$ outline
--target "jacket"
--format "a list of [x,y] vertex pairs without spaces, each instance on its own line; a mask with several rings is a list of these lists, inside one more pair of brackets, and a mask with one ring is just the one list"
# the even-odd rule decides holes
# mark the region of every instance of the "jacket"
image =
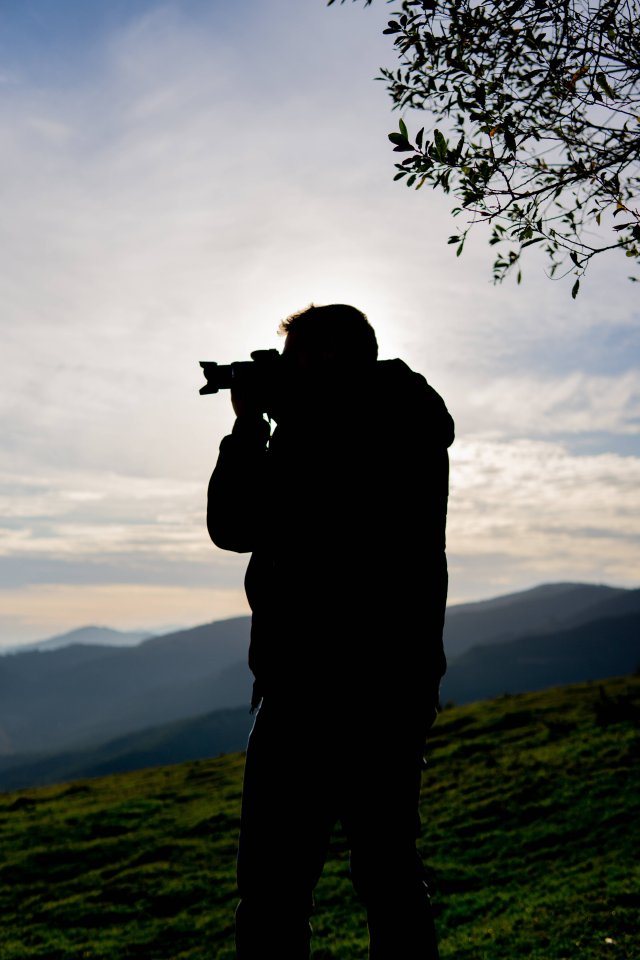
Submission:
[[365,376],[330,386],[314,403],[292,408],[280,418],[272,436],[266,419],[238,418],[231,434],[222,440],[218,460],[209,485],[207,519],[210,537],[220,548],[252,554],[244,581],[253,616],[248,663],[255,677],[253,707],[268,692],[355,698],[420,696],[433,699],[446,666],[442,642],[447,587],[445,536],[448,489],[448,449],[454,438],[454,424],[441,397],[401,360],[378,361]]

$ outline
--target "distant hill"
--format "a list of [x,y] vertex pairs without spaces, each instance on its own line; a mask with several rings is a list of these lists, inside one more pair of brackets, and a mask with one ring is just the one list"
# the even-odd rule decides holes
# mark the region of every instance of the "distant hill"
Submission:
[[[570,629],[546,634],[531,635],[508,641],[475,647],[451,662],[442,684],[441,693],[443,701],[451,700],[456,703],[468,703],[508,693],[524,693],[562,684],[602,679],[632,673],[640,669],[640,591],[634,591],[636,612],[587,621]],[[629,607],[631,598],[624,598],[622,609]],[[609,603],[604,607],[610,611],[616,607]]]
[[[633,591],[638,612],[588,622],[562,632],[530,636],[472,648],[451,663],[442,686],[442,701],[460,704],[481,701],[504,694],[518,694],[567,683],[602,679],[636,671],[640,665],[640,591]],[[227,753],[244,747],[252,721],[246,703],[241,709],[217,711],[168,724],[164,723],[79,749],[36,756],[22,754],[0,757],[0,790],[65,780]],[[218,686],[232,685],[245,677],[246,667],[241,663],[222,672],[218,678]],[[203,700],[207,700],[213,688],[212,681],[204,680]],[[630,608],[634,596],[624,596],[621,607]],[[612,601],[605,601],[605,609],[611,609]]]
[[108,627],[91,625],[82,627],[42,640],[27,644],[11,647],[0,647],[0,655],[28,652],[39,650],[56,650],[66,646],[80,644],[84,645],[121,646],[134,646],[154,635],[146,631],[120,631]]
[[[422,849],[427,861],[442,957],[459,960],[535,958],[539,960],[632,960],[640,955],[638,930],[640,842],[638,736],[640,678],[634,677],[483,702],[443,711],[432,733],[421,787]],[[73,960],[80,958],[160,960],[233,960],[233,915],[237,900],[235,874],[243,759],[235,755],[0,795],[2,956],[9,960],[33,957]],[[332,835],[327,864],[316,891],[313,921],[315,953],[329,960],[367,956],[366,915],[350,884],[345,836],[338,827]],[[370,792],[389,774],[389,753],[383,750],[370,775]],[[295,766],[296,758],[284,743],[279,747]]]
[[221,710],[193,718],[134,732],[88,749],[40,756],[34,755],[22,755],[0,758],[0,791],[48,784],[193,760],[209,758],[245,749],[253,718],[247,706],[230,710]]
[[246,662],[249,637],[249,618],[240,617],[205,625],[170,635],[152,638],[130,648],[79,645],[67,646],[54,650],[25,652],[0,657],[0,754],[67,750],[83,744],[94,744],[135,730],[220,709],[240,706],[250,702],[251,678]]
[[[146,640],[133,647],[75,644],[39,651],[32,650],[0,657],[0,756],[21,758],[26,754],[89,752],[108,741],[164,724],[249,705],[252,679],[246,663],[249,640],[249,617],[238,617]],[[449,664],[442,697],[461,703],[508,691],[512,692],[591,677],[616,675],[637,666],[616,645],[580,649],[580,642],[571,640],[570,632],[594,621],[613,620],[640,610],[640,591],[578,584],[551,584],[476,604],[457,605],[448,610],[445,642]],[[505,647],[519,638],[549,637],[549,653],[544,653],[545,666],[522,668],[520,655]],[[470,647],[494,648],[497,644],[506,648],[494,653],[472,652]]]
[[633,591],[608,586],[573,583],[552,583],[542,585],[528,590],[478,602],[453,605],[447,609],[444,637],[447,657],[453,659],[472,647],[482,644],[508,641],[525,634],[555,631],[574,622],[578,618],[594,619],[592,612],[597,605],[607,601],[617,601]]

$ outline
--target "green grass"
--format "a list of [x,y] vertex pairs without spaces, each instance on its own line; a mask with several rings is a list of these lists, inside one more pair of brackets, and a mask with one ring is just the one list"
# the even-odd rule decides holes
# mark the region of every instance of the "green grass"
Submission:
[[[443,711],[433,732],[422,797],[423,853],[433,873],[434,898],[443,960],[570,960],[636,960],[640,955],[637,921],[640,899],[639,750],[640,678],[634,677],[510,697]],[[103,958],[107,960],[231,960],[233,956],[234,869],[243,757],[233,756],[0,795],[0,903],[1,917],[0,960]],[[344,841],[338,830],[316,897],[314,960],[366,958],[365,916],[350,887]]]

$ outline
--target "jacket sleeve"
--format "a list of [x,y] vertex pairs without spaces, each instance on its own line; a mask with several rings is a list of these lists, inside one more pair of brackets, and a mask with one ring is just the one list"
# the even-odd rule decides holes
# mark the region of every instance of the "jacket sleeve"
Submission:
[[212,541],[222,549],[238,552],[252,552],[260,538],[260,531],[268,502],[267,485],[267,445],[270,434],[270,424],[264,419],[243,417],[236,420],[231,434],[222,439],[217,463],[209,482],[207,509],[207,528]]

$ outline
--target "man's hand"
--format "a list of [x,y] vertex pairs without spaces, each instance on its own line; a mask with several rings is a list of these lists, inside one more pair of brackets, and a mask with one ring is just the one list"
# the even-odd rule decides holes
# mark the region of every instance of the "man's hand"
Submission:
[[233,380],[230,393],[232,405],[237,418],[242,418],[261,419],[264,412],[264,403],[257,394],[251,382],[244,381],[244,383],[241,378]]

